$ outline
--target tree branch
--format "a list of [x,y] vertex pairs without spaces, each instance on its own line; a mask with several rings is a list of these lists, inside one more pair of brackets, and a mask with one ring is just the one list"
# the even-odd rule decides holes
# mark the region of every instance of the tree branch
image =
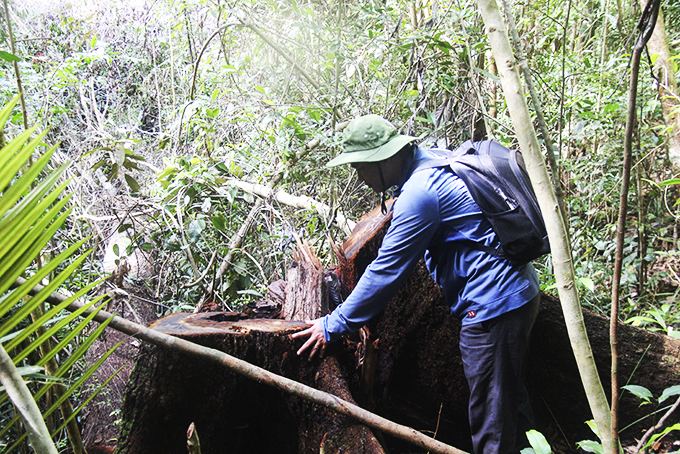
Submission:
[[[355,419],[369,426],[411,443],[421,449],[444,454],[468,454],[462,451],[431,438],[414,429],[397,424],[328,393],[323,392],[290,379],[275,374],[220,351],[202,346],[186,340],[156,331],[101,310],[93,318],[100,323],[112,318],[108,327],[148,343],[164,348],[203,359],[226,367],[243,376],[254,380],[261,384],[269,386],[294,395]],[[55,291],[46,300],[51,304],[58,304],[68,298]],[[65,308],[72,312],[82,307],[84,303],[74,302]],[[37,284],[29,294],[35,295],[44,288]],[[13,286],[14,289],[27,281],[22,278],[18,278]],[[90,308],[83,312],[88,315],[94,311]]]
[[[266,199],[271,198],[281,203],[294,207],[315,211],[324,218],[328,218],[332,215],[332,211],[331,207],[308,196],[294,196],[280,189],[276,190],[264,185],[256,184],[235,179],[230,179],[226,182],[231,184],[246,192],[262,197]],[[356,224],[355,222],[346,218],[343,213],[337,211],[333,217],[337,225],[346,235],[350,235]]]
[[[219,268],[210,287],[208,294],[210,295],[214,292],[215,286],[227,270],[232,261],[234,251],[240,247],[244,239],[263,203],[262,199],[258,199],[241,226],[230,242],[228,251]],[[320,144],[320,140],[315,139],[306,144],[302,152],[291,161],[292,166]],[[280,182],[283,177],[283,172],[279,172],[272,179],[266,187],[270,189],[274,188]],[[205,299],[194,308],[195,313],[199,312],[206,301]]]

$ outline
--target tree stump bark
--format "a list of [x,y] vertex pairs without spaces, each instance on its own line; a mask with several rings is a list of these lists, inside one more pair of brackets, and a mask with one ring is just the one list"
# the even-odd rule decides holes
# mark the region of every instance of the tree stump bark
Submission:
[[293,262],[288,272],[285,294],[285,300],[282,310],[283,318],[287,320],[298,320],[302,321],[316,319],[328,313],[328,292],[324,283],[324,270],[319,260],[314,254],[307,242],[296,237],[297,249],[293,253]]

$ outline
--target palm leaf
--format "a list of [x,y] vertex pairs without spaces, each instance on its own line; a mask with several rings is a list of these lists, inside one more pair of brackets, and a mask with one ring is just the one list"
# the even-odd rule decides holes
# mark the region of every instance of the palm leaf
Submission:
[[[61,316],[63,309],[76,300],[85,297],[92,288],[101,282],[94,282],[31,322],[28,315],[40,306],[74,274],[90,252],[77,256],[77,252],[87,239],[79,241],[31,273],[32,264],[68,217],[70,210],[64,209],[70,197],[61,197],[69,182],[62,182],[66,164],[54,170],[48,170],[51,157],[57,147],[49,147],[35,163],[29,164],[29,160],[38,147],[43,147],[45,132],[33,138],[35,127],[20,134],[0,150],[0,202],[0,325],[1,353],[10,352],[9,361],[3,361],[0,374],[6,387],[10,383],[12,392],[9,396],[17,407],[30,408],[32,413],[20,413],[30,428],[28,435],[33,446],[54,446],[46,430],[33,429],[43,423],[43,419],[71,397],[114,349],[112,349],[83,374],[76,373],[77,378],[72,382],[62,378],[73,376],[72,368],[102,332],[108,323],[102,323],[83,340],[83,336],[98,309],[81,321],[77,321],[86,309],[100,301],[102,297],[98,298],[72,314]],[[79,345],[72,353],[59,355],[62,361],[47,379],[31,394],[16,366],[23,366],[26,375],[45,365],[74,342]],[[63,389],[53,405],[41,414],[36,403],[56,384]],[[41,349],[48,352],[33,365],[27,363],[28,356],[58,333],[61,340],[56,346]],[[12,418],[3,417],[0,433],[0,446],[20,417],[18,413]],[[0,131],[4,126],[19,97],[0,110]],[[48,284],[33,296],[28,296],[37,285],[58,271]],[[24,284],[10,291],[19,276],[27,275]],[[0,404],[8,399],[8,392],[0,389]],[[13,438],[16,447],[23,443],[24,434]],[[41,328],[53,319],[57,319],[48,330],[42,332]]]

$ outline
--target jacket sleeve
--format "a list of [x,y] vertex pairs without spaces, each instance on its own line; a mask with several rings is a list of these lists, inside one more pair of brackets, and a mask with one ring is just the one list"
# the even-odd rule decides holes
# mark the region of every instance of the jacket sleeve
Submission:
[[333,342],[346,333],[354,332],[384,308],[410,275],[418,261],[422,258],[440,223],[438,199],[433,189],[421,189],[421,185],[408,185],[394,204],[393,219],[376,258],[368,267],[345,302],[324,318],[322,324],[326,341]]

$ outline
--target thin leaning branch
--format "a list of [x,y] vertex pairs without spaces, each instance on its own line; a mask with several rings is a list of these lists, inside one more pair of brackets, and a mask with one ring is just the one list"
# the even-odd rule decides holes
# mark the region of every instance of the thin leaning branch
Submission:
[[616,250],[612,288],[612,294],[610,324],[611,363],[611,394],[612,398],[611,415],[611,435],[615,445],[609,453],[617,454],[619,433],[618,428],[618,410],[619,394],[618,371],[618,343],[617,330],[620,296],[620,286],[622,273],[626,222],[628,211],[628,198],[632,161],[633,136],[636,126],[636,105],[639,70],[642,52],[650,38],[655,26],[660,6],[660,0],[650,0],[644,10],[638,26],[640,33],[632,51],[631,74],[628,101],[628,108],[624,144],[624,151],[616,241]]
[[536,115],[538,125],[545,144],[555,192],[563,218],[567,220],[564,199],[564,194],[559,173],[560,173],[553,142],[546,124],[545,118],[543,112],[542,104],[537,94],[529,67],[523,51],[522,43],[517,30],[511,6],[507,0],[502,1],[506,19],[507,19],[517,57],[518,63],[530,94]]
[[[313,388],[285,377],[280,376],[220,351],[202,346],[189,341],[153,330],[120,317],[101,310],[94,317],[95,321],[101,323],[111,319],[108,327],[148,343],[177,352],[210,361],[226,367],[243,376],[254,380],[261,384],[269,386],[294,395],[355,419],[371,427],[406,441],[422,449],[444,454],[468,454],[460,450],[433,439],[410,427],[399,425],[328,393]],[[51,304],[58,304],[65,301],[67,297],[56,292],[50,295],[46,300]],[[65,308],[72,312],[81,308],[84,303],[74,302]],[[30,294],[36,294],[44,288],[37,284]],[[18,278],[13,287],[22,285],[26,282],[23,278]],[[94,311],[90,308],[84,311],[84,315],[89,315]]]
[[[22,111],[24,129],[28,130],[27,112],[21,76],[17,60],[13,60],[13,64],[20,100]],[[3,0],[5,17],[7,32],[9,38],[11,51],[13,55],[16,55],[14,36],[13,35],[8,5],[7,0]]]
[[[257,184],[235,179],[230,179],[226,182],[233,185],[246,192],[268,199],[274,199],[281,203],[294,207],[315,211],[325,218],[329,218],[332,214],[332,208],[324,203],[307,196],[294,196],[280,189],[276,190],[264,185]],[[356,223],[346,218],[342,212],[337,211],[334,216],[336,224],[346,235],[350,235]]]
[[202,56],[212,39],[224,30],[230,26],[235,25],[231,23],[230,24],[226,24],[218,28],[206,41],[202,47],[198,55],[194,64],[194,68],[190,93],[189,99],[193,100],[195,96],[195,88],[198,70]]
[[670,416],[680,405],[680,396],[669,410],[668,410],[655,426],[647,431],[636,447],[634,452],[635,454],[639,453],[648,442],[653,435],[664,426],[666,421]]

